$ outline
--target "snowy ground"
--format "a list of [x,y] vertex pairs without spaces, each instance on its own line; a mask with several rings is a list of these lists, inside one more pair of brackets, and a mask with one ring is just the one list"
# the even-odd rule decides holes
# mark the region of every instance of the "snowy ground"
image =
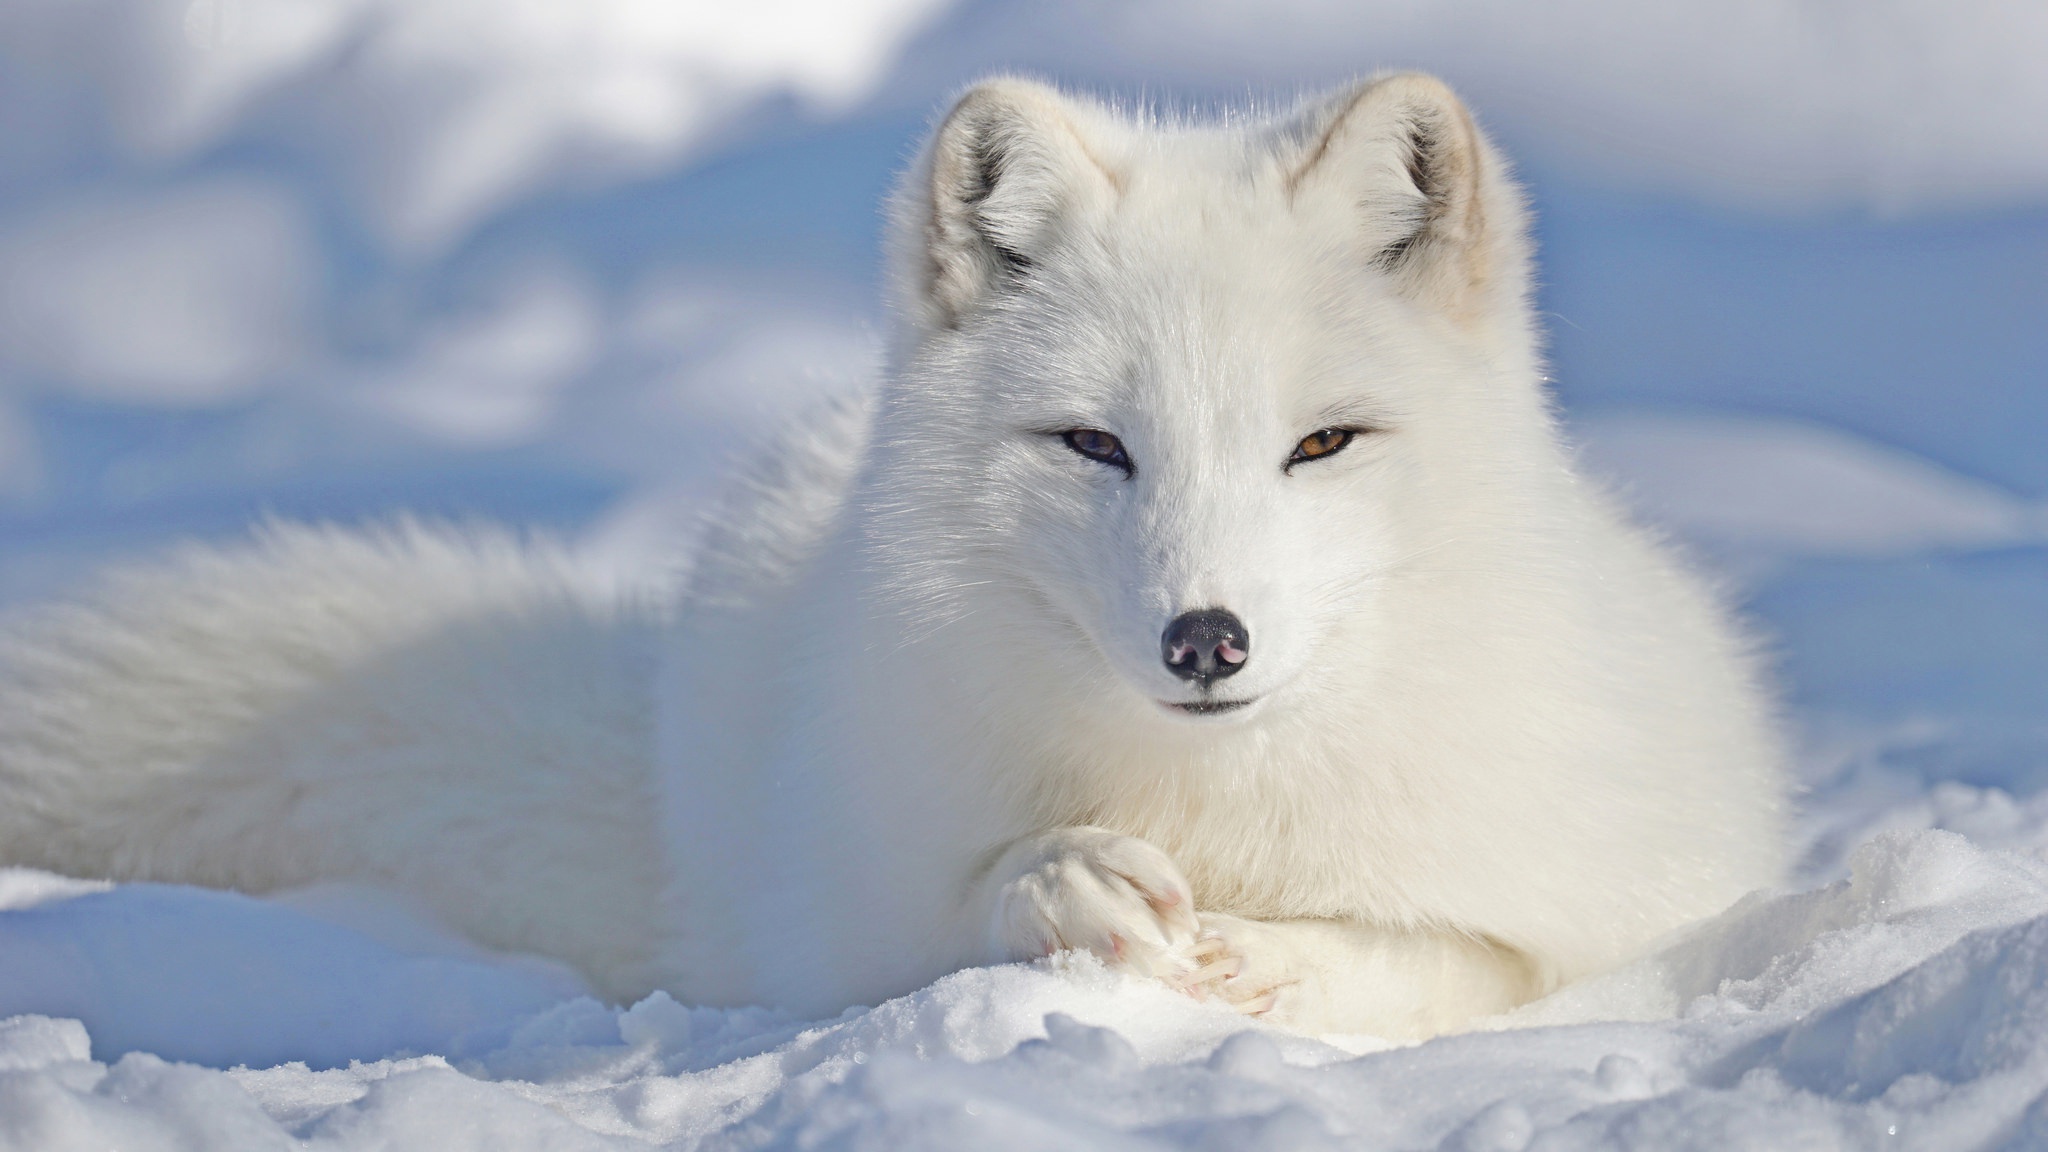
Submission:
[[1760,893],[1638,963],[1451,1038],[1395,1049],[1365,1037],[1306,1038],[1274,1031],[1081,957],[959,973],[913,995],[824,1022],[793,1022],[759,1010],[691,1009],[660,994],[623,1010],[571,995],[566,977],[397,933],[387,909],[370,933],[282,905],[216,893],[141,885],[81,893],[76,883],[16,872],[0,880],[14,909],[0,915],[1,1010],[44,1008],[0,1023],[0,1144],[23,1149],[378,1148],[1318,1149],[1325,1148],[2041,1148],[2048,1127],[2048,803],[2017,804],[2006,793],[1944,782],[1905,804],[1866,805],[1868,764],[1827,786],[1845,795],[1836,817],[1889,829],[1827,867],[1843,877],[1805,892]]
[[945,91],[990,67],[1022,67],[1142,99],[1207,102],[1294,91],[1383,65],[1425,65],[1457,81],[1522,166],[1537,206],[1558,392],[1588,461],[1728,579],[1774,650],[1800,742],[1804,855],[1795,892],[1758,895],[1643,962],[1458,1037],[1391,1051],[1364,1037],[1287,1037],[1082,962],[964,972],[907,998],[822,1023],[674,1005],[600,1006],[559,968],[470,950],[383,897],[329,889],[278,900],[0,872],[0,1148],[1609,1148],[2048,1148],[2048,452],[2048,8],[1986,0],[1818,8],[1788,0],[1643,6],[1605,0],[1385,3],[930,0],[20,0],[0,6],[0,605],[33,602],[99,563],[186,535],[231,536],[259,514],[361,520],[407,509],[544,526],[621,581],[686,547],[694,507],[723,460],[784,412],[869,376],[877,359],[876,203]]

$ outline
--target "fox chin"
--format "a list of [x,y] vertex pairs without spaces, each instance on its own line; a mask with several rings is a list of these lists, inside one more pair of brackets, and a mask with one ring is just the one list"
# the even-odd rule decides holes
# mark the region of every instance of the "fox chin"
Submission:
[[762,1003],[813,1015],[906,993],[952,970],[1070,950],[1301,1030],[1416,1038],[1454,1029],[1641,954],[1655,939],[1781,877],[1786,799],[1780,739],[1752,646],[1709,585],[1579,472],[1544,389],[1526,210],[1506,164],[1444,83],[1403,73],[1357,83],[1265,118],[1147,119],[1025,79],[995,78],[969,89],[940,121],[893,202],[890,366],[874,389],[794,420],[734,478],[681,586],[658,603],[604,595],[565,553],[508,534],[401,523],[367,530],[271,525],[234,547],[191,547],[12,618],[0,640],[0,861],[80,875],[269,891],[343,881],[403,893],[483,945],[559,958],[615,999],[662,989],[689,1003]]

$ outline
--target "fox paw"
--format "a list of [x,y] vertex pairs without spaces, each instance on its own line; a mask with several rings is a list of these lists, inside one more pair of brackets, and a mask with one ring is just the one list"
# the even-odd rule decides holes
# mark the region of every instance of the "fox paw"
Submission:
[[1112,965],[1141,974],[1171,979],[1198,967],[1189,956],[1199,928],[1189,884],[1167,854],[1144,840],[1092,827],[1073,827],[1034,837],[1013,847],[997,864],[997,874],[1009,877],[998,890],[991,929],[997,955],[1006,960],[1028,959],[1072,948],[1090,951]]
[[1210,913],[1199,916],[1200,928],[1188,955],[1198,967],[1168,980],[1199,999],[1220,1001],[1247,1015],[1287,1020],[1303,987],[1303,975],[1282,935],[1259,923],[1224,914]]

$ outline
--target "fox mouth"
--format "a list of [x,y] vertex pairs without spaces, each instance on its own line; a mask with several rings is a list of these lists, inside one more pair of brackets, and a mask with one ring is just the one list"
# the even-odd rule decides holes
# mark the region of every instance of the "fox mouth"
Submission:
[[1185,714],[1202,716],[1223,714],[1243,708],[1255,703],[1255,698],[1242,700],[1218,700],[1181,703],[1163,702],[1165,707]]

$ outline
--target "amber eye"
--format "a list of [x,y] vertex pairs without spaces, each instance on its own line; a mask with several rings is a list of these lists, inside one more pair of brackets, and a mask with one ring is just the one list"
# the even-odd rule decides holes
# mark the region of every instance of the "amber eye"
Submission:
[[1303,462],[1331,456],[1348,446],[1357,434],[1357,430],[1344,428],[1325,428],[1312,433],[1300,441],[1286,462],[1287,467]]
[[1122,444],[1115,435],[1096,429],[1079,428],[1060,433],[1064,442],[1070,449],[1083,456],[1119,468],[1129,475],[1135,472]]

